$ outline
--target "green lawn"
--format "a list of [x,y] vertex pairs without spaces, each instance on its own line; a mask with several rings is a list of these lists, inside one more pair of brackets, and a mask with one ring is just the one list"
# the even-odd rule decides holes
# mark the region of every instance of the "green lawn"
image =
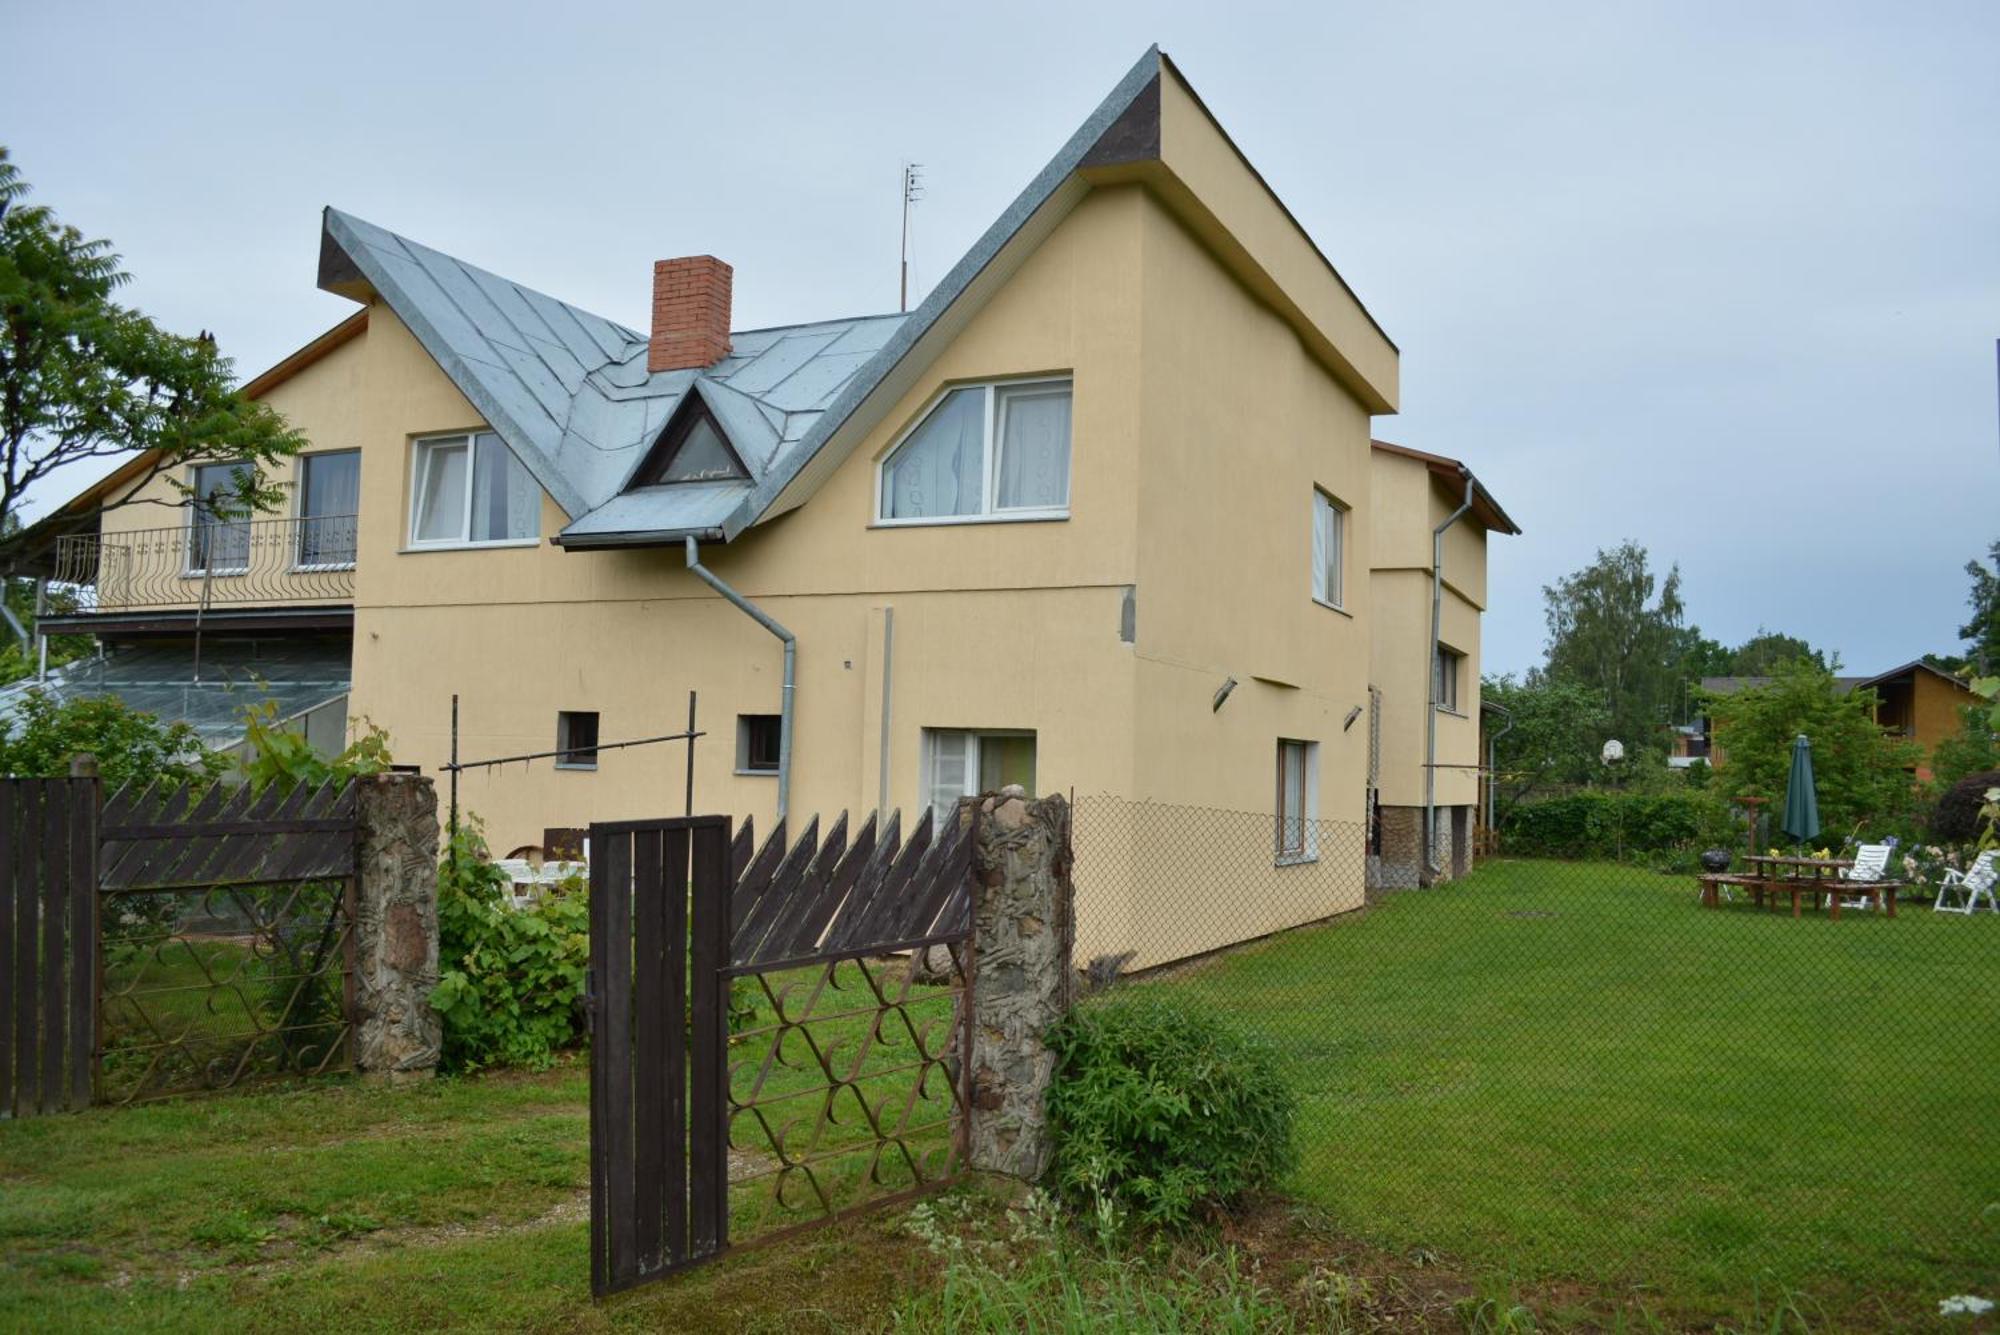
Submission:
[[2000,916],[1949,917],[1906,902],[1897,921],[1853,911],[1841,919],[1696,907],[1691,879],[1607,866],[1501,860],[1454,886],[1393,896],[1382,907],[1148,983],[1237,1018],[1280,1044],[1301,1091],[1304,1160],[1292,1188],[1352,1233],[1398,1250],[1431,1249],[1522,1280],[1576,1279],[1601,1292],[1654,1293],[1687,1312],[1742,1312],[1754,1292],[1799,1291],[1843,1312],[1865,1307],[1908,1320],[1951,1293],[2000,1290]]
[[[1068,1263],[974,1192],[955,1226],[983,1240],[969,1253],[914,1239],[901,1209],[729,1258],[603,1305],[588,1299],[587,1081],[580,1061],[537,1076],[500,1074],[389,1091],[344,1078],[0,1125],[0,1330],[123,1329],[1010,1329],[1521,1329],[1516,1303],[1546,1328],[1787,1330],[1860,1328],[1991,1329],[1935,1318],[1940,1296],[2000,1293],[2000,918],[1852,915],[1841,922],[1695,909],[1690,885],[1637,872],[1501,862],[1462,886],[1398,897],[1383,907],[1151,982],[1242,1017],[1282,1041],[1304,1095],[1306,1160],[1291,1186],[1302,1204],[1270,1203],[1188,1248]],[[856,1092],[878,1109],[910,1047],[876,1044],[820,1143],[837,1194],[861,1186]],[[868,1036],[854,977],[814,1003],[814,1037],[838,1071]],[[777,1222],[765,1183],[732,1191],[737,1234]],[[766,1092],[801,1091],[815,1079],[796,1033]],[[763,1053],[754,1037],[734,1049],[739,1062]]]

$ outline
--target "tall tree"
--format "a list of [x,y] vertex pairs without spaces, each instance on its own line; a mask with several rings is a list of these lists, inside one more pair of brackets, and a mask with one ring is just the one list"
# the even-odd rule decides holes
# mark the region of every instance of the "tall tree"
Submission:
[[1859,826],[1863,834],[1879,833],[1909,811],[1915,796],[1910,770],[1921,748],[1892,737],[1875,723],[1873,691],[1840,691],[1831,672],[1807,657],[1778,664],[1769,683],[1708,700],[1717,742],[1727,757],[1715,776],[1731,796],[1756,795],[1781,804],[1790,773],[1792,741],[1803,733],[1811,742],[1817,795],[1826,838],[1836,843]]
[[1744,676],[1771,676],[1779,666],[1799,659],[1807,659],[1822,668],[1832,669],[1824,653],[1811,647],[1805,639],[1761,628],[1732,652],[1729,675]]
[[1608,711],[1600,691],[1571,681],[1555,680],[1536,670],[1519,682],[1510,675],[1486,678],[1482,684],[1481,704],[1493,704],[1506,711],[1506,719],[1493,727],[1497,797],[1502,813],[1519,803],[1562,786],[1585,783],[1601,774],[1601,744],[1610,736]]
[[1964,570],[1972,583],[1967,597],[1972,614],[1968,622],[1960,627],[1958,633],[1967,646],[1966,663],[1976,676],[1983,677],[2000,674],[2000,539],[1988,547],[1985,563],[1975,560],[1968,562]]
[[[219,507],[235,514],[276,508],[283,496],[263,471],[306,443],[275,411],[234,389],[232,365],[208,334],[181,337],[112,298],[128,280],[107,240],[85,238],[46,206],[25,204],[30,188],[0,146],[0,570],[23,544],[25,533],[17,521],[27,492],[66,468],[135,451],[155,451],[137,484],[162,475],[172,483],[183,506],[194,499],[183,464],[196,459],[240,459],[252,465],[238,474],[236,495],[221,498]],[[139,502],[128,496],[103,503],[101,510]]]
[[1665,726],[1678,714],[1684,679],[1681,666],[1686,645],[1678,566],[1656,579],[1645,548],[1628,541],[1613,549],[1599,552],[1591,564],[1543,590],[1549,636],[1545,670],[1550,679],[1570,681],[1598,691],[1605,702],[1609,735],[1618,738],[1635,757],[1660,753],[1667,745]]

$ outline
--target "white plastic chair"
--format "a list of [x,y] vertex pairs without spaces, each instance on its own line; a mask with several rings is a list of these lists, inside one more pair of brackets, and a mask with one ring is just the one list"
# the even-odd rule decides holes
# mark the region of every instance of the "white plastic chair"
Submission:
[[[1885,843],[1860,845],[1856,851],[1852,867],[1840,869],[1838,880],[1845,882],[1868,883],[1882,880],[1894,847],[1894,840]],[[1873,905],[1873,895],[1861,894],[1840,900],[1842,908],[1866,908]]]
[[[1983,897],[1990,911],[2000,912],[2000,906],[1996,906],[1994,887],[2000,874],[2000,850],[1989,850],[1980,854],[1966,871],[1947,870],[1941,882],[1933,911],[1970,915]],[[1947,902],[1962,898],[1963,902]]]

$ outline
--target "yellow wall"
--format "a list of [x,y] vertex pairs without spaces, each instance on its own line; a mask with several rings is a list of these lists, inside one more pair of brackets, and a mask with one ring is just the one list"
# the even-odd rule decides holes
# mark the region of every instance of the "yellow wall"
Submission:
[[[113,499],[123,503],[102,513],[100,531],[104,560],[99,576],[99,603],[108,610],[129,607],[192,608],[201,602],[204,579],[187,573],[189,512],[173,482],[192,483],[191,467],[121,490]],[[213,577],[209,582],[211,603],[268,605],[345,603],[353,587],[351,574],[292,570],[298,542],[298,527],[281,522],[297,517],[299,461],[286,459],[268,469],[267,480],[285,489],[287,497],[279,510],[251,515],[249,575]],[[368,335],[364,333],[269,390],[262,398],[308,434],[310,452],[356,449],[368,438],[369,424],[359,409],[365,386],[375,383],[368,362],[356,351]],[[426,358],[432,376],[445,379]]]
[[[874,808],[881,785],[884,636],[891,617],[888,799],[914,813],[923,727],[1034,730],[1038,787],[1180,805],[1227,821],[1229,839],[1204,839],[1191,821],[1135,850],[1121,878],[1087,886],[1079,936],[1155,960],[1359,906],[1368,727],[1345,716],[1367,702],[1374,528],[1368,413],[1311,340],[1215,258],[1197,232],[1148,186],[1092,189],[969,323],[806,505],[702,554],[707,565],[797,634],[798,678],[792,809],[798,815]],[[500,549],[404,552],[412,438],[481,426],[479,415],[386,307],[375,306],[367,331],[270,393],[317,447],[359,444],[363,453],[352,711],[388,731],[396,758],[432,771],[448,757],[451,694],[460,695],[461,758],[553,749],[558,709],[597,710],[604,742],[678,730],[691,688],[701,695],[695,807],[770,823],[776,779],[735,774],[737,714],[779,712],[780,647],[773,638],[686,573],[677,550],[563,552],[546,542],[568,519],[545,499],[539,543]],[[877,461],[952,382],[1048,373],[1074,376],[1070,519],[1051,522],[878,527],[872,524]],[[547,760],[463,778],[460,805],[483,818],[496,851],[539,840],[544,827],[680,812],[685,751],[666,745],[602,754],[596,771],[557,770]],[[1319,743],[1317,819],[1341,824],[1316,867],[1273,867],[1276,751],[1280,737]],[[1345,612],[1311,599],[1311,504],[1316,485],[1348,505]],[[1200,882],[1229,894],[1230,910],[1169,941],[1143,887]],[[1355,358],[1393,386],[1393,350],[1372,331]],[[1136,644],[1119,636],[1127,589],[1136,596]],[[1228,676],[1240,683],[1220,711],[1212,697]]]
[[[1372,466],[1376,521],[1371,580],[1375,626],[1371,644],[1372,682],[1382,693],[1380,800],[1389,806],[1418,806],[1424,803],[1425,716],[1431,692],[1431,541],[1433,529],[1455,510],[1460,500],[1435,481],[1424,461],[1375,449]],[[1458,711],[1437,711],[1436,801],[1443,807],[1478,802],[1478,727],[1482,613],[1485,600],[1486,530],[1467,514],[1446,533],[1439,641],[1467,656],[1461,667]]]
[[1980,701],[1971,691],[1941,679],[1929,672],[1918,670],[1913,672],[1914,688],[1912,708],[1913,738],[1923,749],[1923,758],[1919,763],[1917,772],[1919,780],[1928,781],[1931,776],[1930,757],[1937,743],[1958,733],[1962,725],[1961,710]]

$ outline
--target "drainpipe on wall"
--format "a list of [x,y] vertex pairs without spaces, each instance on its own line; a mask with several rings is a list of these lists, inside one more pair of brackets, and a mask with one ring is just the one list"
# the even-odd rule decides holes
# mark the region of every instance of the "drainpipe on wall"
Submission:
[[1461,464],[1458,470],[1465,484],[1463,502],[1433,531],[1433,571],[1432,610],[1427,658],[1431,665],[1429,697],[1429,707],[1426,712],[1425,810],[1423,828],[1422,869],[1421,884],[1429,886],[1441,870],[1434,861],[1436,821],[1435,780],[1436,760],[1436,715],[1440,703],[1437,658],[1441,627],[1442,576],[1445,533],[1470,510],[1478,484],[1470,470]]
[[691,535],[685,538],[686,568],[780,640],[783,646],[781,721],[776,819],[782,823],[788,812],[793,739],[796,645],[796,637],[774,619],[750,602],[700,562],[697,540]]

